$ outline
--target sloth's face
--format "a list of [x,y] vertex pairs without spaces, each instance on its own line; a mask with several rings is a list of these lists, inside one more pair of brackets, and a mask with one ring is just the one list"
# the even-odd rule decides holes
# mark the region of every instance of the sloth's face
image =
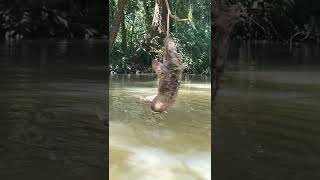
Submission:
[[152,111],[157,112],[161,112],[159,113],[166,111],[168,109],[169,105],[169,103],[165,101],[165,98],[158,95],[153,101],[151,105],[151,107]]

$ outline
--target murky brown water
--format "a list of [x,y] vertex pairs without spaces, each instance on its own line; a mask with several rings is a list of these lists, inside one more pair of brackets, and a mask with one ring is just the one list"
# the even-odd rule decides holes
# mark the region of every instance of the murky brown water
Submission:
[[75,41],[71,42],[54,40],[50,41],[44,40],[30,41],[26,40],[10,44],[0,44],[0,144],[0,179],[11,180],[31,179],[36,180],[60,180],[64,179],[71,180],[107,179],[107,131],[97,119],[95,112],[95,107],[104,107],[106,96],[106,80],[103,65],[106,43],[98,41]]
[[310,179],[320,179],[320,80],[320,68],[319,64],[320,54],[319,47],[311,46],[302,46],[295,49],[293,54],[289,53],[287,47],[275,44],[260,44],[250,47],[243,45],[231,51],[231,60],[219,93],[217,112],[213,125],[215,129],[213,155],[213,178],[220,180],[240,179],[247,180],[280,180],[289,179],[293,180]]
[[[107,159],[106,129],[96,118],[95,107],[105,107],[106,91],[105,73],[102,67],[105,56],[106,44],[101,42],[33,41],[23,41],[16,44],[0,44],[0,177],[7,180],[24,179],[31,177],[35,180],[78,179],[106,179]],[[235,53],[231,50],[231,64],[238,64],[226,71],[218,99],[218,111],[213,122],[215,133],[213,156],[213,177],[220,180],[227,179],[261,180],[304,179],[320,179],[320,120],[320,88],[319,47],[302,47],[290,55],[285,47],[263,45],[265,47],[253,47],[250,51],[244,46]],[[208,79],[195,78],[183,83],[177,102],[167,114],[153,115],[147,106],[138,99],[142,96],[151,95],[156,91],[155,76],[114,76],[111,83],[110,110],[110,178],[115,179],[168,179],[209,179],[211,166],[210,130],[211,126],[210,115],[210,83]]]
[[143,180],[157,179],[161,180],[192,179],[200,179],[207,180],[211,179],[211,137],[210,86],[210,80],[205,77],[196,77],[186,78],[183,82],[175,105],[168,110],[168,113],[156,114],[152,114],[150,107],[142,102],[139,98],[149,95],[154,95],[157,91],[157,78],[153,75],[128,76],[126,75],[116,75],[111,77],[110,96],[110,123],[109,148],[110,158],[109,167],[111,180],[124,180],[128,179]]

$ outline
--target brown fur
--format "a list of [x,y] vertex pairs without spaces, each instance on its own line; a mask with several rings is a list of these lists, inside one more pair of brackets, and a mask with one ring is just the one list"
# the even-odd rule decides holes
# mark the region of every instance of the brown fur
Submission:
[[151,109],[156,112],[161,112],[165,111],[174,103],[177,96],[181,79],[182,74],[184,67],[181,62],[181,55],[177,51],[176,46],[173,40],[170,36],[167,36],[164,41],[164,49],[165,53],[162,64],[158,59],[153,62],[153,68],[158,76],[159,80],[159,87],[157,96],[153,100],[151,104]]

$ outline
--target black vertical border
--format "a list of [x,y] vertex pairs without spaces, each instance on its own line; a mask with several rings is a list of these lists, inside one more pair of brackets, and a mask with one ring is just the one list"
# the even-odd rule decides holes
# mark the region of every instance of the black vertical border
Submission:
[[213,13],[214,7],[214,1],[211,1],[211,23],[211,43],[210,45],[211,51],[209,58],[210,58],[210,62],[209,65],[211,70],[210,74],[211,78],[211,180],[213,177],[213,168],[214,168],[213,164],[213,160],[214,152],[213,154],[214,148],[214,133],[215,135],[214,120],[214,99],[213,94],[214,96],[214,89],[215,84],[214,83],[215,75],[215,71],[214,66],[215,68],[214,62],[215,62],[213,54],[214,54],[214,50],[213,46],[214,44],[213,33],[214,27],[213,23],[214,11]]
[[109,58],[110,60],[109,53],[109,16],[109,5],[110,1],[108,0],[106,4],[106,10],[107,16],[106,17],[107,40],[106,53],[105,66],[104,70],[105,68],[106,86],[106,92],[105,90],[106,98],[105,96],[106,104],[106,110],[107,112],[106,117],[107,123],[106,121],[107,127],[107,131],[106,136],[107,136],[106,140],[107,146],[107,154],[106,152],[107,160],[107,171],[106,169],[107,175],[107,179],[109,179],[109,99],[109,84],[109,77],[110,73],[109,66]]

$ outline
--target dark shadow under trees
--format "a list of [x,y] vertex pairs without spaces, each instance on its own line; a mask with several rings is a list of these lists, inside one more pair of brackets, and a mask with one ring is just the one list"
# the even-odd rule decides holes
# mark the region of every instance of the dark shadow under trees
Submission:
[[11,39],[36,38],[77,38],[81,39],[85,38],[104,37],[107,35],[107,10],[106,12],[107,3],[103,4],[101,1],[95,0],[91,1],[87,0],[70,0],[66,1],[62,0],[47,1],[37,0],[23,1],[1,0],[0,3],[0,21],[1,25],[0,34],[0,38]]

